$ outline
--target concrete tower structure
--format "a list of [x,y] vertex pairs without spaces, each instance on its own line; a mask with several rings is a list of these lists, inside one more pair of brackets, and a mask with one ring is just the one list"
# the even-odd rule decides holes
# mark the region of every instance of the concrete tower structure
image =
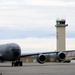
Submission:
[[65,42],[66,44],[65,40],[66,42],[65,31],[65,27],[69,25],[68,24],[64,24],[67,22],[63,19],[61,20],[56,20],[56,26],[55,24],[56,28],[56,32],[57,44],[57,51],[61,51],[66,49],[65,46]]

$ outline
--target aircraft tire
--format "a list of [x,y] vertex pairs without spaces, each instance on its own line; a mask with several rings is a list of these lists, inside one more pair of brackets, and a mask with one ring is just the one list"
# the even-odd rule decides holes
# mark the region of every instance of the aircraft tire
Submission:
[[14,66],[14,63],[12,61],[12,66]]
[[12,62],[12,66],[18,66],[18,62]]
[[23,64],[21,60],[19,63],[19,66],[22,66]]
[[18,62],[16,62],[15,61],[14,66],[18,66]]
[[22,66],[23,65],[22,61],[15,61],[17,62],[12,62],[12,66]]

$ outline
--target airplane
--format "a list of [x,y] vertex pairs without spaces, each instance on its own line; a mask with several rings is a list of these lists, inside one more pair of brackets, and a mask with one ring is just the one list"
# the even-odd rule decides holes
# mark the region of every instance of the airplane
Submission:
[[25,54],[21,54],[21,48],[18,44],[14,43],[10,43],[8,44],[4,44],[0,45],[0,60],[1,62],[6,61],[11,61],[12,62],[12,66],[23,66],[23,62],[19,59],[23,57],[24,57],[37,55],[37,61],[41,64],[45,63],[46,61],[46,55],[44,54],[48,54],[55,53],[55,57],[56,56],[58,60],[62,61],[65,60],[66,56],[66,52],[71,52],[75,51],[75,50],[67,51],[63,51],[59,52],[61,51],[47,52],[35,53]]

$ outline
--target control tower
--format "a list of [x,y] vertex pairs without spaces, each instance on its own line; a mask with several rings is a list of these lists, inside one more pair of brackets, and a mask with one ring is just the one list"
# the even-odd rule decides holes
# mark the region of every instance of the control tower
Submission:
[[66,49],[65,47],[66,41],[65,43],[66,39],[65,34],[65,29],[68,25],[69,24],[64,24],[67,22],[63,19],[59,20],[56,20],[56,26],[55,24],[56,29],[56,33],[57,43],[57,51],[61,51]]

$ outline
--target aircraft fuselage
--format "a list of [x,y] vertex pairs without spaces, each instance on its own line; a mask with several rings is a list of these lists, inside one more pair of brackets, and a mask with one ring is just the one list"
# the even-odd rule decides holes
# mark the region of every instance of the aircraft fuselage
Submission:
[[14,61],[20,58],[21,53],[21,49],[19,45],[14,43],[9,43],[11,44],[6,44],[0,45],[0,60],[5,61]]

